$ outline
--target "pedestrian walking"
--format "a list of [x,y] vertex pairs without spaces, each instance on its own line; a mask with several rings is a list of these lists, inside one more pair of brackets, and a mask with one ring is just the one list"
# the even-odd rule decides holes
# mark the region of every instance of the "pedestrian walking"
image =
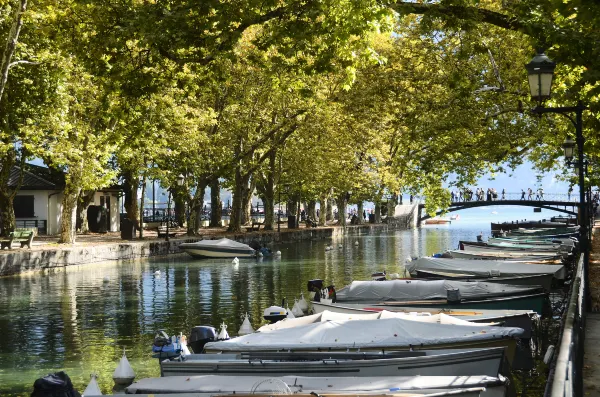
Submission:
[[544,197],[544,192],[542,187],[541,186],[538,190],[538,194],[539,200],[543,200],[544,199],[543,195]]
[[571,185],[568,190],[568,201],[572,200],[571,199],[571,195],[573,190],[573,188]]
[[528,188],[528,198],[526,199],[531,200],[532,200],[533,190],[530,188]]
[[502,193],[501,200],[505,200],[505,190],[503,187]]
[[525,200],[525,192],[522,188],[521,190],[521,199],[519,200]]

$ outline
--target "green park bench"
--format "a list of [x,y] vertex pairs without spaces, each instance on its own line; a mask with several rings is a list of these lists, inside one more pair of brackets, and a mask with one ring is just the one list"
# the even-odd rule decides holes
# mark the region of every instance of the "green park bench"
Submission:
[[31,249],[31,244],[33,240],[34,235],[34,231],[15,231],[10,233],[8,238],[4,237],[0,237],[0,249],[4,250],[4,248],[10,249],[13,242],[17,242],[21,244],[21,248],[24,248],[26,246]]

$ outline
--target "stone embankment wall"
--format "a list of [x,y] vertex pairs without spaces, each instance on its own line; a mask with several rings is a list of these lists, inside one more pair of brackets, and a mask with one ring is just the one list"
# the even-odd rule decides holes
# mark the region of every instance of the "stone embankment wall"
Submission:
[[[98,244],[30,250],[24,249],[0,253],[0,276],[6,276],[35,271],[40,271],[65,268],[64,267],[116,261],[122,261],[181,253],[178,247],[182,243],[199,241],[201,238],[172,238],[170,242],[156,240]],[[319,240],[339,237],[345,235],[355,235],[366,234],[373,230],[401,229],[405,227],[404,223],[398,224],[390,222],[389,224],[371,224],[352,226],[346,228],[336,227],[290,230],[284,229],[281,233],[273,232],[250,232],[230,235],[218,234],[202,237],[206,239],[210,239],[226,237],[247,244],[253,241],[257,241],[263,245],[269,246],[274,243],[282,243],[306,240]]]

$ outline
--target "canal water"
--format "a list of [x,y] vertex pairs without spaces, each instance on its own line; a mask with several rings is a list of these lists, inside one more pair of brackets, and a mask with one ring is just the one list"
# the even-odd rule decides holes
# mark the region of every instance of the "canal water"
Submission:
[[[168,258],[101,265],[90,265],[70,268],[63,272],[48,275],[36,274],[0,279],[0,396],[25,396],[30,394],[34,380],[48,373],[63,370],[68,373],[77,389],[82,393],[92,372],[97,373],[103,393],[110,393],[113,385],[112,375],[124,348],[138,378],[159,376],[158,361],[151,358],[151,347],[155,331],[163,328],[170,335],[181,332],[187,335],[193,326],[227,324],[229,333],[235,336],[245,313],[249,313],[254,329],[263,323],[262,313],[265,308],[286,299],[291,308],[294,302],[306,288],[306,280],[320,278],[341,288],[353,280],[368,279],[373,272],[384,270],[403,274],[405,257],[427,255],[457,247],[459,239],[474,240],[478,234],[489,235],[490,221],[525,219],[535,219],[530,211],[512,210],[499,214],[492,207],[461,212],[461,219],[448,226],[434,225],[412,230],[353,235],[338,239],[277,245],[271,248],[282,251],[281,259],[242,259],[236,266],[230,259],[216,260],[192,260],[184,254]],[[550,213],[538,214],[537,219],[548,218]],[[326,251],[326,245],[334,245],[334,250]]]

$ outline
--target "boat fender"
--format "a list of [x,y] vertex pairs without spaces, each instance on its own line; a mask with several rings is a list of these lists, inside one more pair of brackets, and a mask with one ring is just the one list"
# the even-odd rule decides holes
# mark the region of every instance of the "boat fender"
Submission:
[[247,313],[246,313],[242,324],[238,332],[238,335],[241,336],[253,333],[254,331],[250,323],[249,317]]
[[547,350],[544,356],[543,362],[547,365],[551,362],[552,358],[554,353],[555,347],[554,345],[550,345]]
[[91,377],[90,381],[87,386],[82,395],[83,397],[92,396],[99,396],[103,395],[100,389],[96,379],[97,379],[97,374],[93,373],[89,376]]
[[295,301],[294,305],[292,309],[292,312],[295,317],[300,317],[304,316],[304,314],[303,312],[300,308],[298,304],[298,300],[296,298]]
[[308,304],[304,297],[303,292],[301,292],[301,298],[298,302],[298,306],[303,312],[307,312],[309,308],[308,305]]
[[217,337],[217,340],[227,340],[231,338],[227,332],[227,325],[223,322],[221,325],[221,327],[219,333]]
[[294,314],[293,315],[293,311],[289,309],[289,304],[286,308],[287,312],[287,317],[288,319],[292,319],[296,318]]
[[191,355],[191,353],[187,345],[187,339],[185,335],[182,335],[180,332],[180,338],[179,336],[180,341],[180,345],[181,351],[183,356]]
[[239,264],[239,260],[236,256],[232,261],[232,264],[236,264],[235,265]]
[[135,378],[135,373],[128,360],[125,353],[125,348],[123,354],[119,363],[113,374],[113,379],[116,384],[124,385],[128,385],[132,383]]

